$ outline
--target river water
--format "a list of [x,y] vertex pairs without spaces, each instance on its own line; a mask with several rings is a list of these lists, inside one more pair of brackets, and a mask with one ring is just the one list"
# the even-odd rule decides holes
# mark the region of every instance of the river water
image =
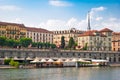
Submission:
[[120,67],[82,67],[80,68],[48,68],[32,69],[0,69],[0,80],[120,80]]

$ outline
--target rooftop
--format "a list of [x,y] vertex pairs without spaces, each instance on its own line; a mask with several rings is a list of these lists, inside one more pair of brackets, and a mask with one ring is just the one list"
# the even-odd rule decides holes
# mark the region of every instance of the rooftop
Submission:
[[52,32],[45,29],[32,27],[27,27],[25,28],[29,31],[38,32],[48,33],[52,33]]
[[101,32],[113,32],[111,29],[105,28],[101,30],[99,31]]
[[9,25],[18,26],[22,28],[25,28],[24,24],[13,23],[5,22],[0,22],[0,25],[6,26]]

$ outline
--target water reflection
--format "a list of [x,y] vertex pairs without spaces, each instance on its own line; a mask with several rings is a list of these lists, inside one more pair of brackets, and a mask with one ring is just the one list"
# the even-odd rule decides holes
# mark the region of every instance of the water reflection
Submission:
[[118,80],[120,77],[120,67],[100,67],[102,68],[98,67],[85,67],[83,68],[50,68],[34,69],[0,69],[0,80]]

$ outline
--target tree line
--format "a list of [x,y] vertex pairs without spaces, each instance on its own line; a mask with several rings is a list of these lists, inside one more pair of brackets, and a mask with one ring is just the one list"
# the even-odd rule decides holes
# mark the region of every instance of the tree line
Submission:
[[31,47],[44,48],[56,48],[56,45],[55,44],[51,44],[47,42],[46,43],[38,42],[32,42],[32,39],[30,38],[21,38],[18,40],[13,39],[9,39],[3,36],[0,36],[0,46],[3,47],[8,47],[15,48],[19,47],[17,48],[25,47],[26,48],[31,45]]

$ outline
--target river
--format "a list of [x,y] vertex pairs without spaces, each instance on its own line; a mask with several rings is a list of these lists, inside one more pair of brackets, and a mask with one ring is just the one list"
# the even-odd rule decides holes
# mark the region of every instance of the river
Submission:
[[0,69],[0,80],[120,80],[120,67],[82,67],[80,68],[47,68],[31,69]]

